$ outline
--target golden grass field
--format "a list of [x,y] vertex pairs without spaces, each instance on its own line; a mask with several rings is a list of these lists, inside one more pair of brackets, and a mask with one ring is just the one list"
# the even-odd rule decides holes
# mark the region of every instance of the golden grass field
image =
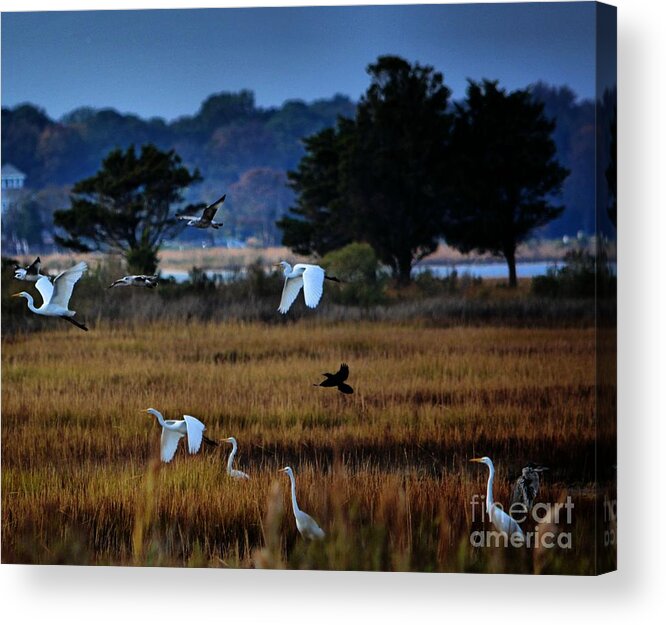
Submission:
[[[126,324],[116,328],[102,322],[87,333],[53,324],[53,330],[4,338],[2,353],[2,562],[231,567],[277,567],[369,570],[480,571],[592,573],[594,569],[595,334],[593,329],[436,328],[416,323],[322,323],[312,319],[275,325],[235,322]],[[570,550],[472,548],[469,532],[489,525],[472,518],[471,497],[485,492],[487,469],[468,461],[478,455],[489,455],[496,464],[495,499],[508,504],[510,483],[529,460],[550,466],[539,500],[556,503],[571,494],[575,507],[572,527],[573,538]],[[234,482],[224,474],[229,445],[188,456],[182,443],[172,464],[159,464],[159,425],[142,409],[157,407],[169,419],[190,413],[205,422],[209,438],[237,437],[240,446],[236,466],[251,475],[250,482]],[[328,532],[322,543],[306,543],[296,532],[288,494],[288,478],[276,471],[287,464],[295,468],[300,506]],[[315,388],[323,371],[335,371],[342,361],[349,362],[355,394],[346,397],[333,389]]]

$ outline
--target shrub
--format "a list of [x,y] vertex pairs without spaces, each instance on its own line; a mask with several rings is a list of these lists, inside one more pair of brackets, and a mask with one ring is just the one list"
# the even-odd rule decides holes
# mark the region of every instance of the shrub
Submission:
[[384,288],[388,278],[381,270],[379,261],[375,252],[370,245],[363,243],[352,243],[342,248],[331,252],[324,256],[321,263],[329,275],[339,278],[342,282],[339,289],[330,289],[331,298],[338,303],[349,305],[370,306],[383,303],[385,299]]

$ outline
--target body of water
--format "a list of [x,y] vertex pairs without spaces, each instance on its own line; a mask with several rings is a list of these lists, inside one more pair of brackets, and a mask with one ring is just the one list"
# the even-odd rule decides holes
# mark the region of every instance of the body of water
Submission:
[[[417,265],[413,270],[414,274],[430,270],[433,275],[439,278],[445,277],[456,271],[459,276],[466,275],[488,279],[497,279],[508,278],[508,265],[504,262],[478,263],[438,264],[425,264]],[[531,278],[536,276],[545,275],[550,268],[560,268],[564,263],[555,261],[525,261],[516,263],[517,278]]]
[[[485,263],[433,264],[425,264],[417,265],[413,270],[414,275],[429,270],[435,277],[442,278],[449,276],[455,270],[459,276],[467,275],[484,279],[508,279],[508,268],[505,262],[490,262]],[[562,266],[562,262],[550,261],[527,261],[525,262],[518,262],[516,267],[518,278],[530,278],[541,275],[545,275],[549,269],[554,267],[558,268]],[[204,272],[208,278],[229,281],[244,277],[245,270],[212,269]],[[161,272],[164,279],[174,278],[177,283],[182,283],[188,280],[189,272],[185,271],[166,271]]]

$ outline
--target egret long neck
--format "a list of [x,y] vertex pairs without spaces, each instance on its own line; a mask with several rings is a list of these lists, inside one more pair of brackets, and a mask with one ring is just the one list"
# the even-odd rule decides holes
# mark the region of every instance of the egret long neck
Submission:
[[160,425],[164,427],[167,427],[162,415],[159,411],[153,409],[152,411],[151,409],[152,414],[156,417]]
[[39,308],[35,307],[33,297],[28,293],[26,293],[25,298],[27,299],[27,303],[28,307],[32,312],[37,313],[38,313],[38,309]]
[[491,511],[493,507],[494,503],[493,496],[493,488],[494,478],[495,472],[494,467],[491,463],[488,468],[489,468],[489,476],[487,485],[486,502],[486,507],[489,517],[491,516]]
[[235,456],[237,452],[237,444],[236,442],[232,442],[232,450],[229,456],[227,464],[227,473],[231,475],[232,469],[232,467]]
[[291,484],[291,491],[292,503],[293,509],[295,514],[300,511],[297,503],[296,492],[296,485],[294,476],[290,472],[289,476]]

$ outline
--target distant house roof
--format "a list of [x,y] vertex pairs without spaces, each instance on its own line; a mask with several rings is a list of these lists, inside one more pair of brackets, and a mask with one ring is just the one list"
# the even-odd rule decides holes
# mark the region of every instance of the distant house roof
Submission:
[[16,167],[9,163],[5,163],[1,168],[1,173],[2,177],[26,177],[26,174],[17,169]]

